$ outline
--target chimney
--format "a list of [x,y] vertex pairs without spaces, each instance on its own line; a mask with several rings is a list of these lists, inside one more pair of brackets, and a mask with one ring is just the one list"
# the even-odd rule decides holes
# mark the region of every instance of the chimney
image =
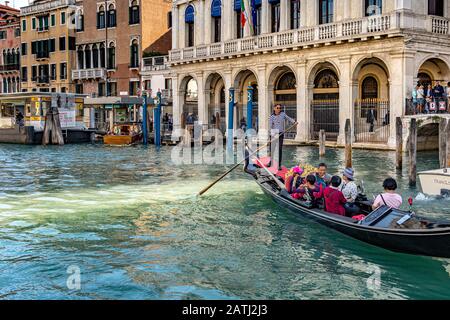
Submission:
[[5,1],[5,6],[9,6],[9,1]]

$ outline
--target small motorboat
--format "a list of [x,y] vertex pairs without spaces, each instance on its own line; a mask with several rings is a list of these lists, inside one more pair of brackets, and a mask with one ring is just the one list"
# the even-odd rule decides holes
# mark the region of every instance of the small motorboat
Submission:
[[244,169],[256,182],[265,194],[272,198],[280,206],[304,217],[314,220],[320,224],[359,240],[391,251],[417,255],[450,258],[450,221],[438,221],[417,216],[412,212],[404,211],[383,206],[374,211],[372,209],[372,203],[363,194],[358,197],[358,204],[365,218],[359,221],[351,218],[328,213],[321,209],[312,207],[310,202],[293,199],[282,186],[282,178],[272,173],[257,161],[249,165],[248,161]]
[[450,167],[445,169],[441,169],[437,170],[426,171],[418,173],[423,193],[434,196],[450,196]]
[[142,138],[142,133],[139,124],[131,123],[122,123],[120,124],[115,124],[112,131],[104,136],[103,139],[104,144],[108,145],[117,146],[126,146],[135,144],[139,142]]

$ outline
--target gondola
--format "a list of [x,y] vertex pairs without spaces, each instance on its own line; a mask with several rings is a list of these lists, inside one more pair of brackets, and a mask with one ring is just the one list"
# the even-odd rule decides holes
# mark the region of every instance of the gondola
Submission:
[[[450,258],[450,221],[437,221],[417,216],[411,212],[393,209],[387,206],[383,206],[372,212],[371,203],[364,196],[358,201],[362,211],[366,216],[364,220],[358,221],[351,218],[328,213],[323,210],[311,207],[310,203],[293,199],[280,185],[275,179],[282,179],[268,172],[267,168],[263,168],[253,165],[249,167],[247,163],[244,169],[256,182],[265,194],[272,198],[280,206],[302,216],[313,220],[323,225],[356,239],[391,251],[419,255],[446,258]],[[412,229],[403,226],[407,220],[414,219],[421,227]]]

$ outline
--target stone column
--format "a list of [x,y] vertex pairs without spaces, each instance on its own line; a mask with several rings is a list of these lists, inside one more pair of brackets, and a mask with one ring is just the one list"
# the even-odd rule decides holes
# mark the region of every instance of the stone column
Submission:
[[213,33],[212,26],[211,5],[212,0],[206,0],[201,2],[204,3],[204,15],[199,18],[203,19],[204,27],[203,31],[204,35],[204,44],[208,44],[212,43],[212,35]]
[[390,55],[391,64],[390,77],[390,129],[390,138],[389,136],[388,146],[395,148],[396,144],[396,136],[395,121],[396,117],[402,117],[405,112],[406,99],[411,96],[413,85],[414,87],[415,72],[414,68],[415,52],[405,52],[399,51]]
[[179,11],[178,18],[178,39],[175,39],[176,42],[177,40],[178,46],[176,47],[181,48],[186,48],[186,42],[187,44],[186,36],[186,32],[185,13],[186,7],[185,5],[182,5],[178,6],[178,13]]
[[229,90],[232,86],[233,88],[232,78],[232,74],[231,70],[225,70],[223,74],[224,78],[223,80],[224,82],[225,98],[226,96],[225,103],[225,117],[226,127],[228,131],[228,125],[229,119],[228,121],[229,115]]
[[289,29],[290,27],[290,0],[280,0],[280,31],[285,31]]
[[396,10],[400,10],[404,9],[408,10],[412,10],[412,0],[396,0]]
[[179,10],[177,5],[173,5],[172,10],[172,49],[178,49],[179,45]]
[[270,104],[268,100],[269,93],[268,95],[268,90],[266,72],[267,66],[265,64],[257,66],[258,80],[258,121],[259,131],[268,131],[269,127]]
[[269,33],[271,31],[270,24],[270,8],[269,4],[267,0],[263,1],[262,0],[261,17],[261,34]]
[[196,72],[198,91],[198,120],[199,124],[203,126],[208,124],[208,114],[207,110],[205,93],[204,86],[203,72],[198,72],[197,74]]
[[296,140],[300,142],[306,142],[309,140],[310,124],[311,117],[310,116],[310,112],[308,94],[308,87],[306,69],[306,60],[302,59],[298,62],[296,71],[297,83],[296,93],[297,105],[297,120],[299,123],[297,129],[297,133]]
[[234,2],[232,1],[222,1],[222,27],[223,41],[227,41],[233,39],[234,37],[233,33],[234,19]]
[[181,127],[181,118],[183,99],[182,95],[179,90],[179,85],[178,76],[173,76],[172,79],[173,101],[173,122],[174,130],[176,129],[180,129]]
[[354,127],[353,98],[353,88],[352,77],[351,60],[351,56],[340,57],[340,68],[341,72],[339,84],[339,122],[340,126],[339,130],[338,143],[340,145],[344,145],[345,139],[345,125],[346,119],[350,119],[351,124],[352,128],[352,136],[354,136]]
[[195,31],[196,29],[195,38],[195,45],[201,45],[205,43],[205,25],[204,21],[205,13],[205,1],[201,0],[198,0],[196,6],[198,12],[196,12],[195,17]]
[[307,25],[307,18],[308,10],[307,12],[308,6],[308,5],[307,1],[300,1],[300,27],[303,27]]

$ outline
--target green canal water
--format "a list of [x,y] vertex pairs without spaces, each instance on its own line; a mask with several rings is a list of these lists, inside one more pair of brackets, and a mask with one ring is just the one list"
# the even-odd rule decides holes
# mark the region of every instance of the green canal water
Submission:
[[[204,197],[197,199],[196,193],[224,170],[225,166],[175,166],[170,162],[171,148],[156,152],[153,147],[110,148],[99,145],[70,145],[58,147],[0,145],[0,298],[5,299],[321,299],[450,299],[450,260],[397,254],[356,241],[281,209],[263,194],[254,183],[238,170]],[[408,189],[406,170],[400,175],[394,170],[394,153],[382,152],[354,151],[354,160],[357,179],[364,179],[369,194],[380,192],[382,179],[389,175],[397,178],[405,199],[411,195],[415,198],[415,209],[422,214],[450,219],[450,200],[438,200],[425,197],[417,189]],[[287,147],[285,155],[291,165],[299,161],[315,164],[319,161],[317,149],[310,147]],[[329,163],[331,172],[342,171],[343,151],[329,149],[325,160]],[[437,153],[419,153],[418,170],[438,167]],[[80,268],[81,290],[71,289],[66,286],[69,266]]]

